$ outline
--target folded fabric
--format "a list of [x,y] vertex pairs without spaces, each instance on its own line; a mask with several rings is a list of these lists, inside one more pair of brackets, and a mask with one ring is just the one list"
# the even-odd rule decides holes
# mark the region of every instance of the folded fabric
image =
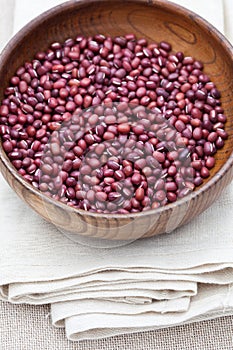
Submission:
[[[175,299],[179,297],[190,296],[195,295],[197,291],[197,287],[195,282],[185,281],[157,281],[154,279],[150,280],[151,281],[140,279],[140,281],[131,280],[125,281],[123,279],[117,283],[111,280],[109,284],[103,283],[99,284],[93,279],[86,287],[74,286],[73,288],[69,288],[62,286],[60,290],[55,290],[52,293],[52,288],[47,289],[50,293],[40,293],[40,289],[32,283],[30,286],[23,284],[11,284],[9,288],[8,295],[9,301],[17,303],[30,303],[39,304],[49,302],[53,302],[63,300],[69,300],[91,298],[120,298],[126,303],[136,302],[142,304],[149,303],[153,300],[162,300]],[[27,287],[33,287],[31,290]],[[25,289],[29,289],[26,293]],[[119,275],[123,278],[122,274]],[[32,291],[34,288],[34,294]]]
[[[0,175],[0,229],[0,299],[15,303],[42,304],[51,303],[51,315],[54,326],[66,328],[67,337],[72,340],[92,339],[176,325],[233,313],[233,221],[232,217],[233,203],[233,183],[213,206],[189,224],[169,234],[133,242],[119,247],[99,248],[91,245],[92,241],[79,240],[84,244],[74,243],[52,225],[44,221],[19,200]],[[27,0],[16,0],[14,23],[14,32],[24,24],[41,11],[62,2],[57,0],[31,3]],[[223,32],[223,3],[219,0],[212,1],[210,6],[202,1],[177,0],[176,2],[197,11],[216,26]]]
[[[101,313],[95,312],[87,313],[82,313],[82,309],[79,304],[67,305],[62,304],[52,306],[52,316],[54,326],[62,326],[63,321],[65,324],[67,337],[71,340],[96,339],[106,337],[127,333],[132,333],[140,331],[145,331],[182,324],[218,317],[224,315],[232,314],[233,310],[233,290],[232,286],[212,286],[201,285],[197,296],[193,298],[187,311],[179,313],[178,312],[166,313],[142,312],[135,310],[135,306],[133,306],[133,315],[128,311],[126,315],[123,312],[114,314],[112,304],[109,310],[103,307]],[[70,316],[63,319],[63,315],[66,315],[67,310],[70,311]]]

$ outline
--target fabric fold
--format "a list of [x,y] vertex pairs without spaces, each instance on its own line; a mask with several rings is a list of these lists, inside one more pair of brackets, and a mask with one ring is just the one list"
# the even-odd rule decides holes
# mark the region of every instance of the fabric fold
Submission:
[[161,314],[177,312],[184,312],[188,310],[190,303],[190,299],[186,297],[181,297],[183,298],[179,298],[168,300],[159,300],[147,305],[133,304],[117,303],[116,301],[104,300],[98,300],[88,299],[80,301],[61,303],[56,303],[52,304],[51,309],[52,318],[54,326],[59,327],[65,327],[65,320],[70,317],[76,316],[80,316],[89,314],[91,315],[95,314],[118,315],[138,315],[148,313],[161,313]]
[[[164,327],[170,327],[176,325],[188,323],[231,314],[233,309],[233,290],[232,286],[204,286],[200,287],[199,293],[192,301],[188,310],[182,313],[169,313],[165,314],[149,312],[144,314],[132,315],[127,315],[99,314],[93,314],[78,315],[66,318],[65,322],[66,332],[69,339],[73,340],[95,339],[113,336],[125,333],[134,333],[139,331],[147,331],[153,329],[158,329]],[[111,328],[108,326],[111,322]]]

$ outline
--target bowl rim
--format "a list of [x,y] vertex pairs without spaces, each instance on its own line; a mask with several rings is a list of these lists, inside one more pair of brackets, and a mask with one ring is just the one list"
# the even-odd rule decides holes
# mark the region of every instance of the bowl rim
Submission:
[[[136,213],[119,214],[105,213],[100,213],[92,212],[77,208],[75,208],[43,194],[40,190],[34,187],[21,176],[12,164],[3,149],[1,139],[0,141],[0,160],[5,167],[20,184],[35,195],[40,197],[41,200],[53,206],[58,207],[63,210],[83,216],[83,215],[93,217],[97,219],[131,219],[154,215],[160,215],[161,213],[168,212],[184,205],[189,206],[189,202],[202,194],[207,190],[210,190],[233,166],[233,150],[227,160],[213,177],[198,189],[172,203],[166,205],[155,209],[150,209]],[[39,15],[30,21],[17,32],[7,43],[0,54],[0,67],[10,54],[12,47],[16,46],[18,42],[22,40],[25,36],[46,20],[57,15],[63,11],[68,10],[74,6],[85,8],[102,2],[111,3],[117,2],[117,0],[76,0],[72,1],[67,1],[59,5],[57,5]],[[146,6],[158,7],[162,9],[164,5],[168,6],[170,11],[174,12],[194,21],[202,28],[208,28],[215,40],[221,40],[221,44],[229,53],[233,58],[233,46],[225,36],[215,27],[205,19],[196,13],[182,6],[166,0],[124,0],[125,3],[137,3]]]

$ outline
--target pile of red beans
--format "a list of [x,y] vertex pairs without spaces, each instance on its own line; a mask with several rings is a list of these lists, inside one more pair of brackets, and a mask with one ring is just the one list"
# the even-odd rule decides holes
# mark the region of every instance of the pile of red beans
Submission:
[[13,165],[24,178],[45,194],[68,205],[93,212],[103,213],[134,213],[165,205],[185,196],[203,183],[203,179],[208,178],[215,163],[214,154],[222,147],[227,136],[224,126],[226,119],[220,100],[220,94],[215,85],[203,71],[203,64],[192,57],[185,57],[182,52],[172,53],[170,43],[164,42],[150,44],[144,39],[137,40],[133,34],[112,38],[101,35],[86,38],[79,35],[76,39],[68,39],[63,43],[54,42],[46,52],[38,52],[33,60],[18,69],[5,92],[5,97],[0,106],[0,134],[3,147]]

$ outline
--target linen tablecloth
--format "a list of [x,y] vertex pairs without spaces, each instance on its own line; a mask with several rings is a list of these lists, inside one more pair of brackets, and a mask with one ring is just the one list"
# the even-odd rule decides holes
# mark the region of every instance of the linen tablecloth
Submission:
[[[232,225],[231,210],[233,206],[233,189],[231,184],[228,190],[214,206],[192,223],[172,234],[168,237],[155,238],[155,252],[160,254],[160,264],[153,262],[156,268],[153,272],[146,270],[151,268],[151,260],[143,260],[139,269],[138,281],[134,281],[140,292],[127,295],[127,303],[121,303],[122,313],[127,312],[127,317],[113,318],[111,312],[108,317],[102,315],[93,320],[89,318],[95,315],[94,309],[97,313],[105,307],[113,308],[112,300],[117,297],[121,298],[120,290],[122,285],[115,283],[115,294],[112,282],[117,280],[117,273],[109,276],[100,271],[96,276],[103,282],[111,281],[111,288],[105,288],[106,295],[109,300],[102,305],[100,301],[80,303],[81,296],[89,292],[92,298],[98,297],[98,283],[95,283],[94,290],[88,289],[79,290],[83,283],[91,282],[85,274],[85,269],[81,268],[78,278],[69,265],[74,257],[70,252],[75,253],[74,244],[66,242],[66,247],[70,250],[67,259],[71,256],[65,267],[58,264],[57,260],[51,260],[51,269],[49,273],[47,261],[46,272],[42,265],[33,269],[34,275],[30,277],[31,271],[28,261],[36,261],[36,255],[40,259],[38,252],[32,251],[30,259],[25,261],[25,266],[22,265],[24,250],[22,235],[14,235],[18,228],[18,233],[23,233],[28,225],[17,227],[21,223],[17,220],[12,224],[11,217],[12,213],[3,210],[0,217],[1,225],[12,239],[12,248],[18,251],[11,263],[23,267],[23,274],[21,268],[19,280],[15,280],[14,273],[10,277],[9,260],[1,270],[2,297],[13,302],[24,302],[37,304],[60,301],[52,306],[53,323],[58,326],[66,325],[67,335],[72,339],[104,337],[120,333],[135,331],[135,326],[138,330],[142,324],[148,329],[190,321],[194,318],[202,319],[201,314],[205,314],[204,318],[211,318],[223,314],[232,313],[233,295],[232,289],[229,283],[233,282],[231,266],[232,262]],[[1,43],[4,43],[12,32],[16,32],[24,24],[38,13],[63,1],[43,1],[33,4],[26,0],[16,1],[2,3],[5,23],[1,21],[1,34]],[[181,0],[176,2],[187,6],[204,16],[232,40],[231,16],[232,8],[230,1],[208,1],[204,4],[200,1]],[[158,318],[150,323],[148,315],[143,319],[140,315],[137,327],[137,317],[130,318],[129,314],[133,309],[129,306],[135,299],[144,312],[146,309],[145,304],[149,301],[148,308],[151,312],[150,300],[155,299],[159,300],[153,306],[157,312],[178,311],[188,311],[190,315],[187,320],[187,315],[171,322],[171,316]],[[61,248],[63,238],[48,225],[30,213],[32,226],[31,239],[35,239],[39,229],[44,233],[45,245],[49,245],[47,234],[50,230],[51,250]],[[12,201],[10,208],[17,207],[18,218],[26,217],[29,212],[1,181],[2,197],[2,203],[5,202],[5,196]],[[132,275],[130,268],[134,267],[134,259],[123,262],[121,267],[116,260],[114,267],[130,269],[122,275],[124,281],[131,281]],[[174,256],[168,255],[163,259],[165,249],[168,245],[169,240],[178,246],[182,246],[181,253]],[[207,288],[201,285],[198,294],[203,295],[201,304],[199,299],[190,306],[190,296],[197,294],[197,282],[215,283]],[[208,241],[208,235],[213,234],[213,238],[211,253],[205,263],[205,245]],[[190,248],[190,236],[194,241],[195,247],[200,246],[198,258],[195,265],[195,252],[188,251],[185,257],[184,252]],[[114,330],[114,323],[122,327],[120,332],[110,331],[103,331],[110,323]],[[170,271],[167,264],[169,257],[171,266],[176,265],[175,274],[165,277]],[[94,329],[102,326],[102,331],[89,332],[90,320]],[[176,294],[176,303],[173,302],[172,293],[168,293],[173,287]],[[153,288],[152,280],[160,282],[160,287]],[[14,16],[6,22],[6,18],[11,13],[14,8]],[[78,252],[87,256],[87,251],[82,247]],[[3,253],[2,261],[7,262],[7,254]],[[78,293],[74,299],[74,289],[79,286]],[[204,237],[196,234],[201,229]],[[137,254],[137,241],[133,248]],[[99,289],[103,295],[103,288],[100,283]],[[211,223],[206,233],[207,221]],[[101,258],[108,256],[101,251]],[[96,264],[98,253],[92,263]],[[80,263],[86,265],[85,257]],[[126,247],[127,252],[131,252],[131,247]],[[222,249],[220,255],[215,248]],[[119,251],[114,258],[119,259]],[[227,223],[226,230],[221,226]],[[93,271],[93,267],[89,266],[89,271]],[[134,327],[129,330],[129,323]],[[20,244],[17,249],[17,238]],[[186,261],[190,258],[190,266]],[[72,276],[74,278],[64,279]]]

